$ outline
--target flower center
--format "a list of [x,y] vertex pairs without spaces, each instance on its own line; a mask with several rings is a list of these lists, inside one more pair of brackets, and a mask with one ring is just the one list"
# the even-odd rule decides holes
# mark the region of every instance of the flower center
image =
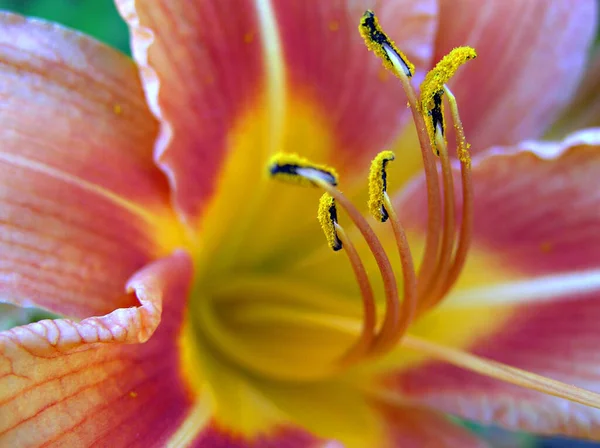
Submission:
[[[225,363],[244,368],[261,385],[264,378],[288,381],[312,381],[330,377],[364,361],[380,357],[399,346],[486,376],[600,409],[600,394],[595,393],[450,347],[446,347],[406,332],[413,322],[442,301],[455,284],[464,266],[470,244],[473,224],[473,194],[469,148],[464,135],[456,100],[446,84],[461,64],[477,56],[472,48],[455,48],[427,74],[417,95],[411,83],[414,67],[381,29],[373,12],[367,11],[361,19],[359,29],[367,45],[399,79],[407,95],[419,139],[427,190],[428,220],[424,251],[416,272],[406,234],[387,191],[388,185],[387,165],[396,158],[391,151],[383,151],[373,159],[369,176],[369,211],[377,221],[388,222],[392,229],[402,267],[403,289],[400,295],[396,277],[385,249],[369,222],[338,188],[338,175],[331,167],[315,164],[295,154],[278,154],[271,159],[268,170],[272,178],[303,186],[320,188],[324,193],[319,203],[318,218],[332,251],[345,251],[355,276],[362,299],[362,314],[348,313],[347,303],[339,307],[339,313],[318,306],[321,298],[331,303],[331,291],[311,290],[308,284],[292,282],[277,275],[260,278],[238,276],[228,283],[220,285],[210,293],[216,300],[204,300],[200,289],[191,293],[199,298],[192,328],[198,332],[199,339],[216,349],[207,363],[222,367]],[[354,233],[346,230],[340,223],[338,206],[356,227],[377,263],[382,281],[385,304],[384,315],[378,318],[374,291],[362,258],[353,243]],[[456,217],[454,180],[446,137],[444,99],[448,102],[456,140],[456,151],[461,173],[462,217]],[[229,398],[241,390],[222,369],[205,369],[215,389],[221,384],[218,394]],[[352,379],[352,375],[334,378],[336,384]],[[290,299],[287,306],[281,306],[283,297]]]
[[[466,47],[455,49],[431,70],[422,84],[420,98],[411,84],[414,67],[382,31],[373,13],[367,10],[361,21],[359,29],[368,47],[383,59],[384,65],[400,79],[408,98],[419,137],[428,191],[428,226],[423,257],[417,273],[405,232],[387,192],[388,180],[386,168],[396,157],[391,151],[382,151],[372,162],[369,177],[369,210],[377,221],[390,223],[402,266],[402,295],[386,250],[368,221],[351,201],[337,188],[338,176],[333,168],[313,163],[295,154],[276,154],[268,164],[272,178],[307,187],[320,187],[324,192],[319,204],[318,218],[331,250],[345,251],[358,285],[362,299],[362,316],[327,314],[308,309],[284,307],[281,303],[281,295],[316,295],[304,285],[289,286],[274,279],[238,278],[228,284],[219,286],[212,294],[217,300],[201,300],[198,325],[226,357],[256,373],[288,380],[306,380],[327,377],[362,361],[384,355],[398,345],[414,319],[438,304],[453,286],[464,264],[469,245],[472,225],[472,195],[469,153],[455,99],[445,83],[463,62],[476,56],[474,50]],[[382,279],[385,302],[385,314],[378,320],[375,296],[367,270],[347,231],[338,221],[338,205],[361,234],[377,264]],[[443,97],[448,100],[456,135],[456,149],[462,173],[463,215],[458,232],[455,223],[455,190],[445,131]],[[310,357],[310,363],[295,365],[283,350],[301,360],[304,353]],[[285,339],[285,343],[273,343],[274,335]],[[441,167],[441,195],[437,164]],[[212,303],[219,303],[217,308],[210,308]]]
[[[376,220],[391,223],[403,271],[403,293],[400,301],[396,278],[386,251],[368,221],[337,187],[338,177],[333,169],[312,163],[296,155],[278,154],[271,160],[270,173],[274,178],[298,184],[319,187],[325,192],[320,201],[318,217],[329,245],[334,251],[345,250],[360,289],[364,309],[361,332],[357,339],[335,362],[343,366],[386,353],[396,347],[415,318],[440,303],[455,283],[464,265],[469,245],[472,226],[472,191],[469,154],[455,98],[445,84],[461,63],[476,56],[474,50],[465,47],[455,49],[429,73],[422,84],[419,102],[410,81],[414,68],[380,29],[375,17],[370,11],[363,18],[360,28],[368,46],[384,59],[384,63],[400,78],[407,94],[419,135],[428,189],[428,202],[429,218],[426,247],[419,271],[415,272],[413,259],[405,232],[387,192],[387,164],[396,158],[392,151],[384,151],[377,155],[372,162],[369,176],[369,210]],[[385,315],[378,326],[373,289],[364,265],[347,232],[338,222],[338,203],[362,235],[378,265],[385,293]],[[445,135],[445,122],[442,99],[445,93],[450,105],[456,136],[456,151],[461,164],[463,205],[463,215],[458,233],[455,224],[455,198],[454,183]],[[436,159],[437,154],[441,171],[441,196]]]

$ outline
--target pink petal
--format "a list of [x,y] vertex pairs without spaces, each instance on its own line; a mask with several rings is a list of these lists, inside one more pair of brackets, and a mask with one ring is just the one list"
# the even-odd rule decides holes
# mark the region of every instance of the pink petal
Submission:
[[[403,398],[469,419],[517,430],[546,434],[559,434],[600,440],[600,411],[560,399],[491,379],[439,362],[432,362],[415,369],[387,376],[387,386]],[[479,355],[558,380],[594,391],[600,391],[599,357],[597,348],[600,341],[598,292],[582,296],[564,296],[552,303],[530,304],[514,307],[513,317],[497,332],[478,341],[472,351]]]
[[53,444],[57,446],[89,446],[96,443],[105,446],[143,446],[164,445],[186,418],[194,405],[191,394],[181,377],[178,344],[192,272],[192,261],[186,253],[178,252],[144,267],[134,275],[128,283],[129,293],[139,301],[139,306],[117,310],[105,316],[89,318],[78,323],[67,320],[46,320],[0,333],[0,446],[38,446],[42,444]]
[[597,16],[597,2],[593,0],[580,0],[537,2],[513,2],[490,0],[481,1],[465,0],[445,0],[441,2],[440,22],[435,61],[454,47],[464,45],[475,47],[479,55],[468,67],[460,71],[450,85],[458,100],[465,129],[475,152],[496,144],[513,144],[523,139],[539,137],[560,113],[562,108],[569,103],[583,72],[589,48],[594,39]]
[[329,445],[313,436],[298,428],[282,427],[276,428],[266,433],[250,437],[235,433],[221,426],[214,421],[206,430],[201,432],[199,436],[193,441],[192,446],[199,448],[215,448],[219,447],[234,448],[276,448],[280,447],[289,448],[342,448],[338,445]]
[[[513,147],[495,147],[473,160],[473,183],[475,192],[473,245],[475,249],[488,254],[493,258],[496,266],[514,279],[542,278],[549,282],[548,276],[564,275],[580,275],[581,282],[573,284],[571,291],[586,287],[600,267],[600,197],[596,193],[600,188],[600,128],[573,134],[560,143],[525,142]],[[427,214],[423,181],[419,180],[412,185],[399,200],[398,209],[403,211],[408,228],[424,229]],[[467,262],[467,268],[486,276],[481,269]],[[460,185],[457,177],[454,185]],[[492,277],[497,273],[489,272]],[[600,287],[597,279],[595,285]]]
[[[314,104],[333,133],[336,147],[329,149],[329,154],[322,154],[343,173],[347,169],[364,172],[374,154],[385,148],[398,133],[409,116],[400,84],[392,75],[385,72],[379,59],[367,52],[362,38],[357,32],[358,21],[366,9],[374,8],[384,28],[417,67],[419,79],[431,62],[438,4],[432,1],[392,0],[381,1],[375,6],[369,1],[350,2],[335,0],[334,1],[274,2],[275,15],[280,28],[285,66],[288,71],[289,97],[293,100]],[[302,147],[288,149],[303,152]]]
[[151,154],[156,125],[146,108],[134,65],[123,55],[88,38],[54,25],[3,13],[0,17],[0,120],[0,138],[3,144],[0,153],[0,299],[24,306],[35,305],[78,318],[110,312],[117,307],[131,305],[131,298],[123,295],[123,285],[130,275],[158,254],[165,253],[166,236],[171,234],[171,228],[157,232],[156,226],[169,221],[168,187],[161,174],[153,165]]
[[395,405],[379,405],[387,427],[386,436],[389,447],[418,448],[433,446],[441,448],[486,448],[487,444],[465,429],[450,421],[447,417],[440,413],[426,409],[416,407]]
[[[118,0],[117,5],[132,30],[134,56],[140,68],[150,107],[161,123],[161,133],[155,149],[155,157],[174,185],[176,206],[194,226],[230,160],[237,160],[235,185],[226,184],[239,195],[245,184],[262,182],[268,157],[274,151],[296,151],[317,156],[322,162],[334,157],[337,165],[350,165],[351,160],[364,160],[359,154],[371,154],[393,140],[407,114],[400,85],[384,72],[379,61],[367,51],[357,31],[359,17],[372,2],[321,2],[220,1],[215,2],[153,1]],[[397,42],[421,68],[429,62],[436,15],[435,2],[389,1],[380,2],[381,19]],[[243,204],[245,196],[236,201]]]
[[[488,255],[494,262],[495,270],[477,265],[477,257],[466,264],[465,280],[483,283],[481,287],[468,289],[469,283],[460,284],[446,304],[464,308],[452,308],[455,323],[460,321],[460,332],[474,332],[468,343],[470,352],[571,384],[597,391],[599,387],[597,346],[600,341],[598,300],[600,292],[600,235],[600,209],[598,187],[600,129],[573,134],[560,143],[525,142],[512,148],[493,148],[473,161],[475,200],[474,250]],[[556,433],[600,439],[600,411],[483,377],[442,363],[431,362],[413,370],[394,373],[387,378],[389,387],[404,398],[467,418],[515,429],[551,434]],[[422,228],[424,221],[422,180],[403,196],[400,208],[409,219],[409,227]],[[477,311],[481,309],[480,322],[490,318],[489,310],[494,310],[497,317],[486,323],[487,331],[478,330]],[[499,276],[506,276],[506,283],[491,284],[486,275],[497,281]],[[469,318],[461,319],[461,309]]]
[[550,132],[553,135],[559,135],[579,129],[594,126],[600,126],[600,49],[596,48],[594,53],[590,60],[585,72],[585,75],[576,93],[572,102],[562,115],[558,122],[554,123]]

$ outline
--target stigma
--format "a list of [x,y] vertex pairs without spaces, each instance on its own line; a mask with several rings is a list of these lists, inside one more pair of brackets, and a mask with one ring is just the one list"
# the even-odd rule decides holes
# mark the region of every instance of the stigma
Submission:
[[[439,304],[453,287],[464,265],[471,238],[473,214],[469,146],[464,135],[456,101],[446,83],[462,64],[476,56],[475,51],[467,46],[455,49],[429,72],[422,83],[419,97],[411,83],[415,68],[409,60],[384,33],[372,11],[367,11],[360,21],[359,30],[367,45],[400,80],[407,95],[419,137],[427,182],[428,220],[425,251],[419,263],[415,263],[405,231],[387,191],[393,179],[388,179],[387,166],[397,158],[392,151],[382,151],[372,160],[368,180],[369,195],[367,207],[375,221],[391,225],[401,263],[403,286],[401,293],[388,253],[368,219],[338,188],[338,175],[332,167],[314,163],[294,154],[276,154],[269,163],[269,172],[273,178],[303,186],[320,188],[324,193],[320,200],[317,215],[328,245],[333,251],[345,251],[361,292],[364,313],[362,329],[355,343],[340,355],[339,362],[345,365],[387,353],[399,343],[414,320],[426,311]],[[365,241],[377,263],[385,297],[385,313],[378,320],[371,280],[349,234],[339,220],[338,207],[346,215]],[[445,136],[446,116],[444,101],[448,103],[456,137],[455,152],[461,168],[463,211],[460,220],[456,218],[455,189],[448,143]],[[437,173],[441,171],[441,188]]]

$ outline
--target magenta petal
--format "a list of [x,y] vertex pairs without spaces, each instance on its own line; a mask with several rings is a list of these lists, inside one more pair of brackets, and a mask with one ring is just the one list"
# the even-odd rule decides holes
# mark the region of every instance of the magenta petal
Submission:
[[[595,192],[600,191],[600,128],[575,133],[561,142],[526,142],[510,147],[493,147],[473,160],[474,220],[473,247],[488,254],[506,271],[522,277],[566,274],[598,269],[600,265],[600,197]],[[424,183],[420,178],[398,198],[399,209],[403,210],[407,227],[422,230],[426,224],[426,207]],[[455,185],[460,185],[457,167]],[[460,196],[457,200],[460,208]]]
[[[356,2],[307,0],[299,2],[233,0],[188,2],[181,0],[117,0],[117,6],[130,27],[134,58],[139,65],[149,104],[162,125],[155,152],[158,163],[169,176],[175,195],[176,206],[192,227],[196,226],[217,187],[231,188],[235,185],[220,185],[220,175],[228,165],[230,156],[247,161],[239,177],[239,181],[262,179],[269,156],[276,151],[299,152],[319,152],[320,161],[334,160],[337,167],[351,167],[391,142],[400,131],[408,113],[400,86],[375,57],[367,51],[357,29],[360,15],[374,3],[365,0]],[[390,27],[390,33],[422,69],[430,60],[438,7],[434,1],[384,0],[377,4],[383,22]]]
[[85,319],[79,323],[67,320],[46,320],[0,333],[0,446],[38,446],[46,442],[62,446],[89,446],[96,443],[105,446],[150,446],[164,444],[177,429],[194,404],[190,393],[181,377],[178,344],[192,273],[191,258],[182,251],[144,267],[130,280],[129,288],[140,303],[139,307],[116,310],[109,315]]
[[166,232],[157,228],[171,220],[167,183],[152,161],[152,149],[157,127],[146,106],[134,64],[121,53],[89,38],[55,25],[2,12],[0,20],[0,142],[0,300],[23,306],[37,306],[76,318],[105,314],[119,307],[133,305],[123,292],[124,283],[131,274],[155,257],[170,251],[173,247],[165,247],[157,239]]
[[540,137],[571,100],[584,69],[590,47],[594,40],[598,6],[596,0],[504,1],[442,0],[441,5],[436,61],[455,46],[468,45],[475,47],[479,57],[458,73],[450,84],[459,102],[463,122],[474,152],[481,151],[492,145],[514,144],[524,139]]
[[[411,370],[389,375],[386,383],[390,390],[419,405],[424,405],[488,425],[498,425],[514,430],[520,430],[543,434],[559,434],[600,440],[600,414],[599,410],[498,381],[439,362],[433,362]],[[600,308],[598,302],[600,296],[597,292],[592,294],[560,297],[549,303],[539,304],[531,303],[515,307],[513,317],[496,333],[478,341],[472,351],[478,355],[600,393],[600,359],[597,348],[600,343]]]

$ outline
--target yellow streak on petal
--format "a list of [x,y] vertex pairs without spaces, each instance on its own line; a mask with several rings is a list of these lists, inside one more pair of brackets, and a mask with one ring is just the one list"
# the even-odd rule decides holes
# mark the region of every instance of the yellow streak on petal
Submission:
[[524,370],[520,369],[474,355],[442,345],[435,344],[425,339],[418,338],[407,335],[402,342],[404,347],[426,353],[436,358],[450,363],[458,367],[513,384],[550,395],[562,398],[594,408],[600,409],[600,394],[558,381]]
[[192,441],[197,438],[200,433],[205,429],[210,420],[211,413],[208,405],[204,400],[199,400],[187,416],[179,428],[169,439],[165,444],[166,447],[171,448],[177,448],[187,446],[189,446]]
[[56,169],[44,164],[14,155],[0,152],[0,160],[4,161],[12,165],[28,169],[78,187],[95,194],[111,202],[147,222],[151,223],[157,217],[142,207],[96,184],[88,182],[84,179]]
[[[202,229],[203,238],[197,251],[198,271],[207,273],[224,270],[231,264],[245,261],[252,263],[275,246],[286,242],[295,229],[294,225],[310,223],[313,216],[320,192],[316,187],[310,190],[284,186],[270,179],[267,167],[269,156],[256,150],[268,146],[270,137],[268,133],[270,116],[267,93],[264,93],[249,103],[249,107],[241,112],[228,134],[227,155],[217,181],[215,191],[198,227]],[[330,153],[336,146],[327,118],[313,101],[302,94],[291,98],[283,126],[283,139],[278,150],[288,153],[297,153],[311,160],[327,160]]]
[[178,348],[180,355],[180,370],[186,383],[195,397],[198,398],[204,395],[206,386],[206,382],[202,374],[203,370],[199,357],[200,349],[199,345],[188,316],[185,320],[178,342]]
[[264,54],[264,60],[267,77],[267,95],[269,107],[269,118],[268,129],[270,137],[268,148],[271,154],[278,150],[282,135],[283,126],[283,122],[285,115],[286,99],[285,84],[285,68],[278,25],[275,18],[272,5],[270,0],[256,0],[256,4],[260,25],[261,38]]
[[97,184],[88,181],[82,178],[35,161],[15,155],[0,152],[0,160],[8,163],[58,180],[98,196],[125,210],[132,215],[139,218],[148,225],[150,234],[156,239],[156,255],[161,256],[171,252],[175,247],[189,247],[189,243],[182,228],[175,217],[167,210],[154,213],[150,208],[146,208]]

